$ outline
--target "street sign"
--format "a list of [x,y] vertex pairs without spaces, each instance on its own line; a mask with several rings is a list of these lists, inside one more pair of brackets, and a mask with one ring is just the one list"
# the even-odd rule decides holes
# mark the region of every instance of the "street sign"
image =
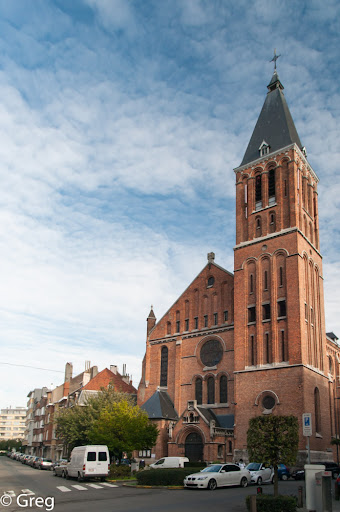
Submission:
[[303,436],[310,437],[312,434],[312,417],[311,413],[304,413],[302,417],[303,423]]

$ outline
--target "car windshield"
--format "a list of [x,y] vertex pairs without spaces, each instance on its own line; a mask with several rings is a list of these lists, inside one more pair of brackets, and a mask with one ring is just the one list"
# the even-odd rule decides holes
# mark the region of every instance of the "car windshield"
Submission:
[[251,463],[247,465],[246,469],[248,469],[250,471],[258,471],[260,469],[261,465],[260,463]]
[[213,465],[208,467],[207,467],[202,470],[202,472],[219,472],[221,468],[221,465]]

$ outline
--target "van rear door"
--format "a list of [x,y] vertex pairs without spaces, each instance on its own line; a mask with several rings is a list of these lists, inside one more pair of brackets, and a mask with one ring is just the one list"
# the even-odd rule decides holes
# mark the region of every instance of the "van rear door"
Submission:
[[93,449],[89,448],[87,452],[86,462],[85,463],[86,467],[85,474],[89,476],[104,475],[108,475],[108,452],[103,449]]

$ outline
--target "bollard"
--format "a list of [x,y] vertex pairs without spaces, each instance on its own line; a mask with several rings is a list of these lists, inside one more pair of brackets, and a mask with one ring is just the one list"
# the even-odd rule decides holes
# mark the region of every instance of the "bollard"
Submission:
[[339,485],[336,480],[334,486],[334,499],[337,501],[339,501]]
[[299,508],[303,508],[303,488],[304,487],[300,486],[298,488],[298,506]]
[[256,497],[256,495],[252,495],[250,501],[250,512],[257,512]]

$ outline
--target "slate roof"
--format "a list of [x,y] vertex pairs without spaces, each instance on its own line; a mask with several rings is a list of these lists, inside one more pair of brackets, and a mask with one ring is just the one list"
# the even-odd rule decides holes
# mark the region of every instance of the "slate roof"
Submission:
[[198,406],[197,408],[204,417],[210,422],[210,420],[215,420],[216,424],[216,427],[218,427],[230,429],[234,429],[234,416],[233,414],[221,415],[216,415],[213,411],[212,409],[208,409],[201,407]]
[[176,420],[178,419],[178,415],[170,398],[167,392],[158,390],[140,407],[147,412],[150,419],[167,419]]
[[303,148],[283,93],[283,86],[279,78],[276,69],[268,86],[268,92],[263,106],[244,156],[240,167],[260,158],[259,147],[264,140],[270,146],[270,150],[269,154],[294,143],[296,143],[301,150]]

